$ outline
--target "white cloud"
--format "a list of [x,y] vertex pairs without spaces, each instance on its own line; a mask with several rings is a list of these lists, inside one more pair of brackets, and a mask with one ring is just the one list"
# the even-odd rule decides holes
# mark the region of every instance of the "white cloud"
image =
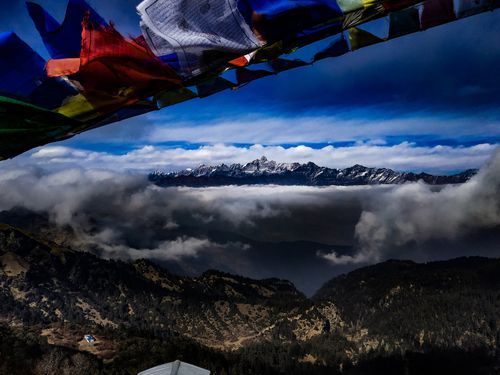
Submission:
[[356,236],[359,242],[360,249],[355,255],[341,256],[334,252],[323,256],[334,264],[365,263],[372,263],[380,261],[388,257],[392,249],[406,245],[411,242],[421,243],[433,239],[455,239],[481,229],[500,226],[500,150],[481,170],[478,174],[467,183],[460,185],[449,185],[437,191],[430,186],[422,183],[409,184],[396,187],[392,190],[384,193],[370,203],[371,207],[364,210],[356,227]]
[[173,240],[167,241],[163,241],[156,247],[152,249],[146,248],[134,248],[129,246],[113,244],[103,240],[102,236],[93,237],[87,236],[80,244],[85,247],[92,246],[98,246],[102,257],[107,258],[127,260],[150,259],[158,261],[173,260],[180,260],[186,257],[196,257],[203,251],[215,247],[225,247],[205,239],[189,237],[179,237]]
[[117,171],[132,170],[148,172],[154,170],[172,170],[193,167],[203,164],[215,165],[222,163],[245,163],[264,156],[279,162],[298,162],[305,163],[311,161],[321,166],[336,168],[346,167],[358,164],[374,167],[384,167],[400,170],[424,171],[438,173],[480,167],[493,153],[498,145],[482,144],[466,147],[437,146],[425,147],[406,142],[389,146],[383,144],[380,140],[365,143],[361,142],[349,147],[340,147],[328,146],[318,149],[302,145],[291,147],[254,145],[246,147],[220,144],[201,146],[195,149],[175,148],[166,148],[151,146],[145,146],[122,155],[100,152],[81,150],[60,146],[49,146],[36,150],[31,156],[27,155],[4,163],[0,167],[7,168],[11,165],[33,165],[50,168],[63,168],[78,167],[106,169]]
[[491,136],[500,135],[500,123],[498,119],[491,119],[485,114],[473,117],[451,117],[435,116],[423,113],[413,117],[397,117],[377,119],[369,118],[364,118],[362,113],[345,114],[341,117],[329,115],[317,115],[294,117],[255,117],[250,116],[230,119],[221,119],[201,125],[194,126],[188,123],[172,123],[164,124],[160,114],[153,120],[156,124],[145,137],[144,142],[154,143],[170,141],[184,141],[194,143],[240,143],[255,144],[320,143],[346,141],[350,141],[358,139],[382,138],[388,135],[395,136],[432,135],[440,137]]

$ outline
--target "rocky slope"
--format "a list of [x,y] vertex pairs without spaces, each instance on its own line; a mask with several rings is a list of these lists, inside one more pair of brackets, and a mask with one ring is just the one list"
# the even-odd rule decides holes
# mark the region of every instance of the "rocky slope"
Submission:
[[[495,370],[499,352],[500,332],[500,260],[481,258],[461,258],[449,261],[420,264],[407,261],[390,261],[361,269],[333,279],[317,292],[313,299],[307,299],[288,281],[276,279],[254,280],[216,271],[208,271],[198,277],[179,277],[145,260],[129,263],[100,259],[90,254],[68,250],[8,225],[0,225],[0,373],[47,374],[63,367],[71,374],[94,372],[123,374],[133,373],[163,361],[180,357],[211,369],[214,374],[298,374],[377,373],[363,370],[365,365],[372,369],[386,366],[410,373],[423,364],[448,372],[453,364],[463,374],[484,365],[488,374]],[[92,333],[98,340],[91,345],[83,340],[84,333]]]
[[198,187],[209,186],[266,184],[320,186],[341,185],[399,184],[407,182],[415,182],[421,180],[429,184],[437,185],[441,184],[462,183],[467,181],[478,171],[470,170],[451,176],[438,176],[425,173],[398,172],[385,168],[370,168],[359,165],[343,169],[334,169],[318,166],[311,162],[305,164],[293,163],[277,163],[264,157],[243,165],[239,164],[211,166],[202,165],[195,169],[188,169],[178,172],[172,172],[168,173],[156,172],[149,175],[151,181],[161,186],[189,186]]

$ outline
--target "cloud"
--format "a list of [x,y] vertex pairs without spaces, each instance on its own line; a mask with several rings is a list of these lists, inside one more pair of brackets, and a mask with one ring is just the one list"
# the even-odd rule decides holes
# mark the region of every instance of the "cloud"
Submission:
[[[376,108],[365,108],[355,110],[345,110],[334,115],[323,109],[312,112],[308,115],[292,116],[267,114],[267,116],[259,115],[240,115],[233,117],[220,114],[214,119],[193,120],[189,122],[176,121],[161,113],[150,115],[149,119],[156,125],[150,127],[143,140],[152,144],[171,141],[182,141],[196,143],[294,144],[299,143],[319,143],[360,140],[390,136],[403,136],[409,138],[420,135],[433,136],[437,138],[479,137],[477,136],[494,137],[500,135],[499,118],[485,111],[481,114],[455,116],[422,112],[403,115],[389,114],[382,112]],[[478,88],[466,87],[464,92],[470,92]]]
[[251,186],[198,189],[194,188],[161,188],[149,183],[146,176],[99,170],[76,168],[53,171],[33,167],[5,169],[0,175],[0,211],[8,211],[20,207],[39,213],[47,214],[51,222],[61,228],[72,228],[68,243],[73,247],[94,252],[104,256],[134,259],[142,253],[146,256],[160,260],[187,257],[197,257],[201,252],[220,251],[230,242],[230,248],[247,248],[244,242],[236,246],[239,239],[225,238],[212,240],[213,233],[233,233],[248,239],[266,241],[281,241],[308,240],[338,243],[349,243],[352,229],[358,217],[360,197],[371,187],[330,187],[317,189],[308,187]]
[[391,256],[391,250],[403,247],[411,242],[424,243],[429,240],[442,239],[454,240],[482,229],[494,228],[500,226],[500,150],[493,157],[474,178],[465,184],[449,186],[437,191],[430,186],[420,183],[404,185],[380,195],[376,201],[370,202],[371,208],[364,210],[356,227],[355,234],[361,250],[352,255],[339,255],[334,252],[323,256],[334,264],[365,263],[374,263]]
[[[404,114],[380,109],[376,106],[364,106],[356,109],[333,109],[326,107],[299,114],[275,113],[268,108],[253,114],[242,108],[242,113],[234,114],[223,111],[194,114],[184,107],[184,111],[173,108],[178,114],[174,117],[171,112],[164,111],[151,114],[94,130],[62,143],[67,146],[86,144],[103,144],[108,143],[116,147],[120,145],[155,145],[164,143],[225,144],[263,144],[270,145],[365,141],[369,139],[380,139],[429,140],[452,139],[458,142],[484,140],[492,142],[500,138],[500,119],[495,109],[485,110],[471,114],[436,113],[424,110]],[[468,86],[464,92],[475,91],[477,87]]]
[[[189,237],[180,237],[170,241],[164,241],[160,243],[154,249],[138,249],[122,245],[108,244],[107,241],[103,241],[103,234],[92,237],[88,237],[80,244],[85,247],[94,246],[98,247],[100,255],[105,258],[110,258],[126,260],[149,259],[157,261],[176,260],[180,260],[185,257],[197,257],[204,249],[217,246],[224,247],[223,245],[212,243],[209,240]],[[73,244],[78,246],[78,243]]]
[[[51,169],[34,163],[27,165],[3,164],[0,179],[0,219],[46,235],[75,249],[91,252],[103,257],[127,260],[149,258],[172,269],[193,274],[212,268],[259,278],[276,276],[291,279],[310,294],[330,277],[358,266],[383,260],[392,257],[426,260],[477,254],[498,256],[499,233],[494,231],[500,224],[500,155],[499,151],[474,179],[460,186],[432,187],[418,183],[394,186],[307,187],[303,186],[252,186],[201,188],[161,188],[149,183],[144,173],[77,167],[81,152],[65,148],[36,154],[31,160],[46,159],[58,164],[67,157],[76,159],[72,168]],[[23,222],[19,207],[47,217],[50,223],[47,228],[28,217]],[[489,233],[482,241],[473,241],[468,236],[485,231]],[[155,159],[154,149],[144,155]],[[379,146],[363,145],[370,151]],[[481,146],[469,151],[480,153]],[[96,159],[101,167],[102,161],[97,154]],[[446,149],[450,154],[458,150]]]
[[156,170],[168,171],[195,167],[201,164],[217,165],[223,163],[230,164],[234,162],[245,163],[265,155],[270,159],[282,162],[299,162],[304,163],[312,161],[321,166],[340,168],[360,164],[372,167],[384,167],[400,170],[424,171],[432,173],[447,173],[470,168],[478,168],[490,157],[498,146],[494,144],[482,144],[458,147],[446,146],[421,146],[406,142],[394,145],[386,145],[381,139],[370,142],[359,142],[351,146],[340,147],[331,145],[318,148],[302,145],[288,147],[278,146],[266,146],[257,144],[250,146],[240,146],[220,144],[199,146],[193,149],[176,147],[175,148],[148,146],[122,154],[82,150],[61,146],[48,146],[16,159],[4,162],[4,166],[36,166],[51,170],[74,168],[83,165],[91,169],[104,169],[112,171],[141,171],[145,173]]
[[[49,214],[50,220],[60,227],[71,226],[75,234],[75,243],[88,247],[99,246],[114,256],[126,247],[154,255],[164,252],[171,258],[182,255],[196,256],[201,249],[220,246],[217,241],[205,242],[211,231],[230,231],[250,238],[268,241],[304,240],[343,245],[358,245],[360,249],[357,254],[338,255],[334,253],[324,256],[336,264],[380,260],[385,256],[384,249],[390,249],[412,241],[424,241],[435,238],[456,238],[475,229],[497,225],[499,218],[500,153],[498,151],[480,173],[468,183],[458,186],[434,187],[419,183],[396,186],[313,187],[297,186],[251,186],[208,188],[161,188],[149,183],[145,175],[105,170],[74,168],[50,171],[38,167],[24,168],[6,168],[0,176],[0,210],[9,210],[18,207]],[[47,153],[61,158],[64,150]]]
[[[145,176],[135,176],[98,170],[85,170],[77,168],[47,173],[35,168],[29,169],[14,169],[0,175],[0,189],[3,193],[0,198],[0,210],[9,210],[20,207],[36,212],[48,214],[51,221],[60,228],[70,227],[72,234],[69,244],[78,249],[96,252],[106,258],[128,259],[149,258],[159,260],[179,259],[185,257],[195,257],[206,248],[223,246],[212,242],[205,238],[190,237],[176,232],[177,226],[175,215],[194,206],[199,206],[203,204],[199,200],[189,204],[189,199],[178,190],[165,191],[148,183]],[[198,209],[196,213],[199,221],[207,220],[212,214]]]

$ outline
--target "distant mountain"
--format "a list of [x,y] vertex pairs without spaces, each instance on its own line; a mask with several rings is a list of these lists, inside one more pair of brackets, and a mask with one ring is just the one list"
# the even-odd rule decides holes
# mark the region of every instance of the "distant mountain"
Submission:
[[211,166],[202,165],[194,169],[187,169],[182,171],[169,173],[157,172],[149,174],[149,180],[160,186],[189,186],[196,187],[234,185],[264,185],[268,184],[318,186],[343,185],[400,184],[407,182],[415,182],[421,180],[431,185],[464,183],[477,173],[477,170],[467,170],[461,173],[449,176],[443,176],[431,175],[426,173],[398,172],[385,168],[370,168],[359,165],[343,169],[333,169],[319,166],[311,162],[305,164],[293,163],[277,163],[264,157],[243,165],[239,164]]
[[[383,374],[387,373],[432,374],[498,374],[500,354],[500,259],[460,258],[448,261],[419,264],[408,261],[389,261],[334,278],[320,289],[313,299],[305,298],[289,281],[277,279],[254,280],[217,271],[208,271],[198,277],[179,277],[145,260],[128,263],[100,259],[90,254],[68,250],[16,228],[1,224],[0,232],[0,374],[102,373],[111,374],[135,374],[140,370],[178,358],[209,368],[215,374]],[[82,337],[88,332],[97,338],[95,344],[87,343]]]

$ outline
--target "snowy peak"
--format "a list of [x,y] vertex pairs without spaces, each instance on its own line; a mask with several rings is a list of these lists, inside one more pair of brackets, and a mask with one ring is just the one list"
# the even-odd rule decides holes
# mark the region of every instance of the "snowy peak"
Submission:
[[235,185],[267,185],[265,184],[319,186],[342,185],[397,184],[422,180],[426,183],[436,185],[441,184],[462,183],[467,181],[478,171],[474,170],[468,170],[459,174],[448,176],[440,176],[423,173],[416,174],[411,172],[398,172],[385,168],[370,168],[357,164],[351,167],[343,169],[335,169],[319,166],[312,162],[303,164],[297,163],[278,163],[263,157],[242,165],[238,164],[212,166],[202,165],[194,169],[187,169],[182,171],[169,173],[155,172],[149,175],[149,180],[161,186],[194,186],[192,187]]

